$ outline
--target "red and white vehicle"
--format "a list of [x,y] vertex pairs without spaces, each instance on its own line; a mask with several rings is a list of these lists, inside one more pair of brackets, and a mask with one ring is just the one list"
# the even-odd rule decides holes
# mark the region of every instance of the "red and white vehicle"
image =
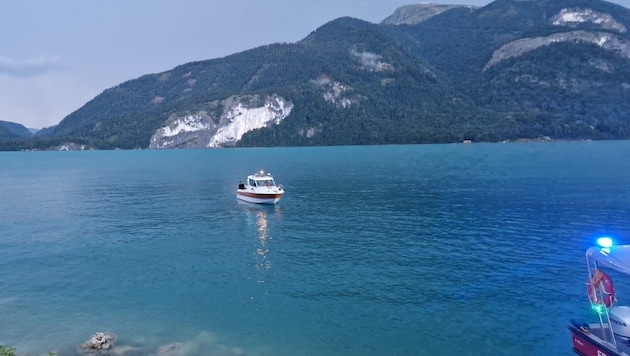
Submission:
[[274,180],[273,176],[269,173],[265,174],[262,170],[261,172],[248,176],[245,183],[241,182],[239,184],[236,194],[237,199],[251,203],[262,204],[277,204],[284,193],[283,185],[277,185]]

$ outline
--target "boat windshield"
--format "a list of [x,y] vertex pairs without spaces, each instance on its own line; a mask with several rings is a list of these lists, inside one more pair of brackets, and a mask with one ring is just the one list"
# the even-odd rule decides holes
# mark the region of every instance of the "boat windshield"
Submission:
[[252,186],[258,187],[262,187],[266,186],[271,187],[276,186],[276,185],[273,179],[258,180],[250,179],[249,181],[249,185]]
[[258,181],[258,185],[261,186],[269,186],[267,187],[275,186],[275,184],[274,180],[265,180],[263,181]]

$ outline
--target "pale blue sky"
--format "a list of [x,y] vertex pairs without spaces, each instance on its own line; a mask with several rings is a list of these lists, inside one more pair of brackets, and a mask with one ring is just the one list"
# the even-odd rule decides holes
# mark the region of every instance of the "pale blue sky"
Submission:
[[[323,24],[338,17],[349,16],[376,23],[392,14],[397,7],[421,2],[410,0],[320,0],[312,1],[278,0],[57,0],[0,0],[0,120],[20,123],[30,128],[41,128],[58,124],[62,119],[108,88],[145,74],[161,72],[188,62],[221,57],[269,43],[298,41]],[[471,0],[444,1],[431,1],[444,4],[487,5],[490,1]],[[630,0],[614,0],[619,4],[630,8]]]

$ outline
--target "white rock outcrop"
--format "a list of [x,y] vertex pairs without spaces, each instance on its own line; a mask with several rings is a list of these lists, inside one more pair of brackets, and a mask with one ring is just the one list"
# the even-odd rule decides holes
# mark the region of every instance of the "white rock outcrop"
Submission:
[[174,115],[160,128],[153,134],[149,145],[149,149],[176,148],[216,148],[230,146],[238,142],[244,134],[250,131],[272,125],[277,125],[290,114],[294,105],[280,96],[274,95],[263,97],[259,95],[249,95],[245,96],[234,96],[213,104],[217,107],[222,107],[222,111],[219,117],[202,110],[186,115]]
[[624,38],[608,32],[594,32],[580,30],[558,33],[543,37],[523,38],[510,42],[502,46],[494,52],[491,58],[483,69],[484,71],[497,64],[505,60],[519,56],[543,46],[548,46],[555,43],[566,42],[573,43],[578,42],[596,45],[606,50],[614,52],[623,57],[630,58],[630,43]]

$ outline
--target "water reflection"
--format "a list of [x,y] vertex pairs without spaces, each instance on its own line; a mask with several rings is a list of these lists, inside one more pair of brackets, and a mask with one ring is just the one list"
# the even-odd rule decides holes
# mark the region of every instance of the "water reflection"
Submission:
[[[271,262],[268,258],[268,254],[269,250],[267,246],[270,237],[268,234],[268,222],[267,215],[265,211],[261,210],[261,211],[256,212],[256,222],[258,234],[257,235],[258,241],[260,245],[256,251],[257,258],[256,269],[259,271],[264,272],[271,269]],[[264,283],[264,279],[259,278],[258,282]]]
[[275,215],[281,214],[281,210],[276,205],[272,206],[260,205],[243,202],[239,202],[239,208],[246,213],[247,226],[255,227],[256,248],[254,253],[255,261],[254,266],[258,272],[257,277],[257,282],[261,283],[265,283],[266,278],[268,271],[272,268],[272,263],[269,258],[269,245],[272,239],[272,235],[270,229],[270,219]]

